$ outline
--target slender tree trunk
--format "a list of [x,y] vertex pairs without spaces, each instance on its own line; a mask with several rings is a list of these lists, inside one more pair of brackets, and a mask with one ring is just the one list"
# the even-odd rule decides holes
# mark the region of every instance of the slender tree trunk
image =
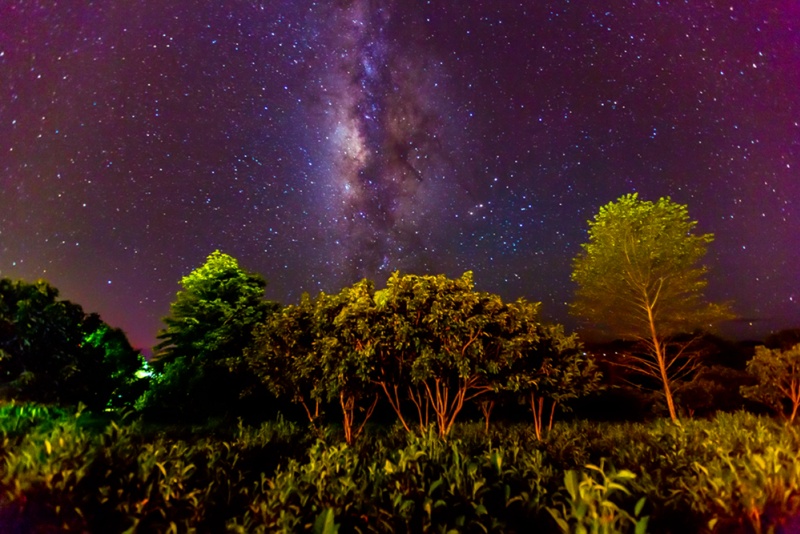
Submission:
[[647,308],[651,337],[658,365],[671,420],[676,423],[680,424],[676,411],[672,394],[667,370],[665,348],[661,343],[656,328],[652,306],[648,304]]
[[312,426],[314,426],[319,416],[320,405],[319,401],[315,401],[315,407],[313,415],[308,405],[302,397],[299,400],[305,411],[307,415]]
[[485,420],[485,431],[488,435],[491,414],[493,409],[495,405],[495,401],[490,399],[479,402],[479,406]]
[[350,395],[345,395],[344,392],[340,392],[340,402],[343,412],[343,427],[345,435],[345,440],[348,445],[352,445],[355,439],[362,431],[367,421],[371,416],[379,398],[379,394],[376,394],[372,403],[367,410],[364,418],[360,426],[354,430],[355,422],[355,414],[356,406],[354,397]]
[[533,415],[534,423],[534,428],[537,440],[541,441],[542,437],[542,422],[543,400],[544,402],[543,396],[539,398],[537,404],[535,393],[531,391],[530,396],[530,403]]
[[426,382],[423,382],[428,397],[435,413],[439,436],[444,439],[448,435],[454,424],[456,417],[462,409],[470,386],[469,380],[464,379],[460,379],[455,393],[452,399],[450,397],[450,391],[446,381],[438,378],[433,379],[433,387]]
[[353,404],[354,404],[352,397],[346,397],[344,392],[340,392],[340,402],[343,412],[343,428],[345,436],[345,440],[348,445],[352,445],[353,441],[352,436]]
[[400,409],[400,400],[398,392],[398,386],[396,385],[392,386],[392,393],[390,393],[386,382],[380,381],[378,383],[383,390],[392,408],[398,417],[402,425],[408,433],[412,433]]
[[428,427],[430,420],[430,398],[422,393],[419,387],[415,387],[409,386],[408,389],[410,398],[417,409],[419,424],[419,428],[422,433]]

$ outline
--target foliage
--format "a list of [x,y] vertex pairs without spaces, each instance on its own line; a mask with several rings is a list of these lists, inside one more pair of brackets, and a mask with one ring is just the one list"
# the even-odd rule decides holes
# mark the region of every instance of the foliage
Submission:
[[304,295],[298,305],[288,306],[257,327],[252,350],[245,351],[245,359],[252,372],[277,396],[286,396],[303,405],[311,423],[317,421],[321,403],[338,401],[342,411],[346,441],[351,444],[372,412],[382,390],[406,431],[411,431],[406,410],[411,404],[417,413],[417,430],[424,431],[433,420],[442,438],[447,435],[466,403],[481,396],[492,402],[502,390],[545,395],[555,404],[596,389],[600,373],[579,351],[576,336],[566,336],[560,327],[542,324],[539,317],[539,304],[521,300],[505,304],[498,295],[474,291],[471,272],[457,278],[392,274],[385,289],[375,292],[371,282],[365,279],[335,294]]
[[[534,420],[534,428],[538,438],[542,438],[544,425],[545,403],[549,403],[547,430],[552,429],[556,409],[569,410],[569,401],[583,397],[603,389],[601,382],[602,374],[594,362],[593,358],[585,352],[576,335],[566,335],[561,325],[543,325],[534,319],[532,322],[537,330],[537,335],[523,340],[523,346],[517,345],[521,357],[514,360],[507,371],[505,388],[523,395],[523,400],[530,405]],[[522,311],[529,309],[527,303],[516,303]]]
[[567,470],[564,476],[564,484],[567,494],[564,498],[565,502],[558,508],[547,508],[563,533],[571,533],[586,534],[590,532],[608,534],[626,531],[626,526],[632,526],[637,534],[646,532],[648,517],[638,518],[645,503],[644,496],[636,502],[633,517],[610,498],[613,494],[619,492],[630,494],[624,483],[637,477],[630,470],[611,471],[607,474],[602,461],[599,466],[589,464],[580,478],[575,470]]
[[[373,285],[369,281],[363,280],[333,295],[322,293],[313,299],[303,294],[300,304],[288,306],[256,329],[253,349],[245,352],[245,359],[253,373],[257,376],[277,395],[286,395],[303,406],[310,422],[314,423],[320,417],[320,404],[335,401],[340,405],[346,442],[351,445],[373,412],[378,399],[370,378],[371,364],[362,348],[368,342],[370,320],[364,316],[372,306]],[[363,412],[360,423],[355,422],[359,412]]]
[[264,299],[265,280],[259,275],[244,271],[232,256],[216,251],[209,255],[204,264],[180,280],[181,288],[170,308],[170,315],[164,319],[166,328],[157,335],[161,341],[156,347],[153,365],[160,374],[140,404],[145,409],[162,417],[200,419],[214,415],[229,415],[228,408],[238,412],[243,408],[237,400],[242,392],[255,392],[257,383],[245,369],[242,356],[244,351],[252,342],[253,327],[265,320],[276,308],[275,304]]
[[144,370],[145,363],[140,353],[132,348],[122,331],[109,327],[95,314],[86,314],[80,306],[69,301],[58,299],[59,291],[44,281],[29,283],[2,278],[0,282],[0,398],[10,398],[25,401],[76,405],[81,402],[94,410],[104,409],[109,403],[115,408],[132,404],[146,384],[146,378],[136,375]]
[[693,231],[697,223],[689,218],[687,207],[662,197],[656,203],[639,200],[637,194],[628,194],[602,207],[589,226],[589,241],[582,245],[583,251],[574,259],[572,279],[578,286],[571,312],[596,324],[603,325],[619,336],[638,341],[644,348],[644,355],[632,354],[632,365],[643,374],[654,377],[661,383],[672,420],[678,420],[673,400],[671,382],[694,363],[686,342],[675,347],[671,342],[676,334],[710,326],[731,316],[725,305],[707,303],[703,298],[706,270],[700,263],[713,234],[694,235]]
[[101,324],[95,331],[85,337],[85,345],[97,348],[102,351],[103,357],[102,364],[109,376],[109,380],[104,384],[94,384],[95,388],[114,386],[109,395],[108,405],[111,408],[121,408],[133,406],[135,402],[146,390],[149,386],[151,371],[149,366],[140,352],[133,349],[124,332],[120,329],[112,328],[105,324]]
[[289,305],[268,317],[265,322],[255,327],[253,345],[244,351],[244,359],[250,371],[262,381],[276,397],[288,398],[293,402],[302,405],[309,420],[313,425],[320,416],[320,401],[324,397],[323,390],[324,377],[314,345],[314,312],[315,304],[308,294],[303,294],[298,305]]
[[530,425],[495,426],[488,434],[480,424],[456,424],[446,442],[433,427],[418,435],[400,430],[368,434],[348,447],[331,435],[320,441],[284,419],[252,427],[244,426],[214,435],[196,430],[187,437],[149,431],[136,422],[112,420],[97,428],[88,427],[82,416],[37,406],[3,407],[0,422],[0,523],[6,531],[177,532],[265,532],[310,530],[380,532],[412,531],[521,532],[597,531],[634,532],[646,525],[655,532],[739,531],[764,532],[796,529],[800,505],[800,436],[793,427],[744,413],[722,414],[712,421],[687,420],[681,428],[662,420],[651,424],[599,424],[586,421],[560,422],[540,441]]
[[789,413],[788,418],[789,422],[794,422],[800,407],[800,343],[787,350],[775,349],[769,349],[764,346],[757,346],[754,357],[747,363],[747,371],[757,379],[758,383],[751,386],[742,386],[741,391],[747,397],[762,402],[782,416],[786,416],[787,407]]
[[[315,345],[319,352],[319,363],[323,370],[322,390],[327,401],[338,400],[343,414],[343,426],[346,443],[352,444],[372,414],[379,398],[370,373],[374,370],[374,363],[370,360],[368,351],[363,350],[372,340],[370,329],[375,322],[372,318],[374,306],[374,288],[372,283],[366,279],[342,290],[338,295],[321,294],[316,298],[315,317]],[[360,425],[356,423],[357,411],[363,412]]]
[[400,407],[399,388],[406,388],[417,412],[420,428],[427,426],[429,409],[433,411],[440,436],[447,435],[466,402],[497,388],[492,380],[508,363],[511,353],[504,348],[504,338],[509,336],[507,325],[510,311],[498,295],[474,291],[471,271],[456,279],[449,279],[442,275],[432,276],[402,275],[394,273],[387,282],[387,287],[375,296],[379,309],[386,315],[382,336],[383,343],[373,351],[379,356],[381,376],[377,379],[407,429]]
[[683,383],[675,392],[676,401],[686,412],[690,417],[706,417],[712,415],[718,411],[734,412],[745,408],[746,400],[740,392],[740,387],[750,385],[754,382],[753,377],[743,370],[733,369],[729,367],[720,365],[700,366],[691,380]]

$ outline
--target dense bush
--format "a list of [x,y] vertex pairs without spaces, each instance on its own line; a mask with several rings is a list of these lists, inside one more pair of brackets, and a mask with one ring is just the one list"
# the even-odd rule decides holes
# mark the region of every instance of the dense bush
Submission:
[[401,531],[526,532],[534,528],[542,532],[577,531],[583,526],[590,531],[699,531],[754,532],[797,527],[800,504],[800,437],[795,429],[771,420],[742,413],[722,415],[711,421],[687,421],[682,428],[661,420],[652,424],[596,424],[583,421],[557,424],[544,440],[538,440],[531,425],[498,426],[487,433],[480,424],[458,424],[447,442],[432,429],[420,435],[375,426],[351,447],[342,443],[341,428],[315,434],[281,419],[252,428],[241,425],[231,433],[177,435],[145,428],[136,422],[111,421],[94,430],[86,417],[33,406],[9,406],[0,415],[0,531],[9,532],[76,530],[98,532],[180,532],[196,529],[200,531],[263,532],[307,530],[380,532]]
[[87,314],[80,305],[59,298],[59,291],[43,280],[32,283],[0,277],[0,399],[67,405],[84,404],[95,410],[130,406],[147,387],[146,364],[141,354],[132,348],[123,332],[104,323],[97,314]]

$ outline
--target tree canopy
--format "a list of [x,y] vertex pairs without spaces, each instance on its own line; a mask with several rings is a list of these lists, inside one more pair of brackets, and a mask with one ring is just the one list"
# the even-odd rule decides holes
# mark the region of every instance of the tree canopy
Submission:
[[93,410],[131,405],[147,384],[143,374],[145,363],[140,353],[131,347],[123,332],[106,325],[97,314],[86,314],[80,305],[59,298],[59,291],[44,280],[32,283],[4,278],[0,280],[0,397],[45,403],[74,404],[81,402]]
[[317,420],[321,403],[336,402],[341,406],[346,440],[352,442],[373,410],[381,391],[407,431],[411,431],[413,418],[421,430],[434,422],[440,435],[446,437],[467,401],[502,392],[527,395],[534,390],[556,402],[574,398],[591,388],[579,383],[578,376],[596,376],[596,371],[585,358],[576,358],[577,341],[557,327],[544,326],[539,317],[539,304],[522,300],[505,304],[498,295],[475,290],[470,271],[459,278],[451,279],[443,275],[417,275],[394,273],[383,290],[375,291],[371,281],[365,279],[334,294],[304,295],[299,304],[288,306],[258,327],[253,348],[245,352],[249,367],[277,395],[287,395],[303,406],[311,422]]
[[656,378],[662,383],[670,415],[676,421],[677,416],[672,397],[671,382],[692,361],[683,350],[670,347],[670,341],[674,335],[712,326],[720,321],[732,317],[727,305],[709,303],[703,298],[707,269],[700,263],[714,237],[711,233],[695,235],[696,221],[691,220],[686,206],[673,202],[669,197],[653,202],[639,200],[637,194],[628,194],[604,206],[589,224],[588,241],[574,260],[572,279],[578,286],[571,309],[572,313],[593,323],[605,327],[618,336],[639,341],[645,348],[646,358],[634,357],[634,368]]
[[150,406],[175,417],[204,417],[214,414],[225,414],[237,404],[237,400],[243,392],[251,391],[256,381],[244,370],[242,357],[245,349],[253,342],[253,329],[277,309],[277,305],[263,298],[266,282],[262,276],[241,269],[236,259],[218,250],[207,256],[205,263],[180,280],[181,289],[170,307],[170,315],[164,319],[166,326],[157,336],[161,341],[155,348],[153,364],[158,371],[154,385],[142,401],[143,406]]
[[791,348],[785,350],[779,349],[770,349],[764,346],[757,346],[754,357],[747,363],[747,371],[757,379],[758,383],[752,386],[746,386],[740,387],[744,396],[761,402],[773,409],[782,416],[786,416],[790,422],[794,421],[800,408],[800,344],[796,344]]

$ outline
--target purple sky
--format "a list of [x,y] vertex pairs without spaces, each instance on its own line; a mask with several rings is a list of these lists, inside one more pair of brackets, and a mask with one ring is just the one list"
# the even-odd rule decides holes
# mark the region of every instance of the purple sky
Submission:
[[760,337],[771,329],[800,327],[800,9],[796,0],[697,2],[342,1],[198,2],[47,2],[0,1],[0,276],[51,281],[67,297],[126,331],[136,347],[150,347],[183,277],[217,248],[269,279],[267,296],[285,303],[297,302],[301,292],[334,291],[366,275],[381,285],[392,271],[457,274],[473,269],[478,289],[543,301],[548,317],[572,325],[564,304],[571,299],[570,264],[586,236],[587,222],[602,205],[632,191],[649,200],[668,195],[687,206],[700,231],[717,235],[708,255],[710,299],[731,300],[743,320],[724,329],[730,335]]

